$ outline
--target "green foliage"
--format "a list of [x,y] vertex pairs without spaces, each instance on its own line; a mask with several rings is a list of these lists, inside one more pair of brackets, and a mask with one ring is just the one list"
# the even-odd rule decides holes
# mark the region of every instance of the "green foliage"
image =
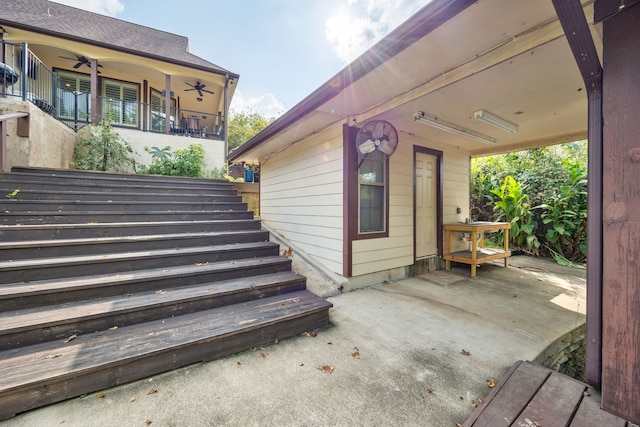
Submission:
[[128,172],[135,171],[136,167],[136,163],[133,157],[133,151],[129,142],[125,140],[122,136],[115,132],[109,122],[104,120],[94,125],[89,125],[82,130],[74,146],[74,160],[71,166],[81,170],[113,171],[118,172]]
[[174,154],[170,152],[170,147],[166,147],[162,149],[145,147],[145,151],[152,154],[152,161],[151,165],[141,168],[141,173],[150,174],[176,176],[201,177],[205,177],[205,157],[204,150],[200,144],[194,143],[183,149],[177,149]]
[[[538,242],[540,254],[554,257],[559,260],[562,256],[569,262],[583,262],[586,256],[586,192],[587,144],[585,140],[561,145],[499,155],[473,159],[471,166],[471,219],[492,221],[507,217],[502,208],[494,210],[495,203],[502,202],[508,209],[517,210],[510,205],[518,197],[506,201],[499,198],[503,184],[508,176],[520,184],[519,192],[527,196],[526,203],[531,218],[523,218],[529,226],[524,227],[523,250],[530,242],[533,250]],[[522,231],[522,225],[518,224],[517,230],[512,229],[510,234]],[[506,197],[511,189],[517,192],[517,188],[505,188]],[[535,235],[535,239],[528,234],[529,230]]]
[[14,191],[6,195],[7,198],[12,199],[16,197],[20,192],[20,190],[19,189],[15,189]]
[[543,205],[545,210],[542,214],[543,223],[548,226],[546,230],[546,244],[552,254],[556,253],[567,259],[582,262],[586,259],[587,198],[587,171],[583,165],[567,161],[565,165],[571,176],[571,182],[567,185],[560,186],[559,191],[549,205]]
[[498,221],[511,222],[511,227],[509,234],[509,241],[518,247],[523,249],[532,254],[537,255],[540,244],[535,233],[538,223],[532,220],[531,208],[528,195],[524,193],[521,182],[516,181],[512,176],[507,176],[501,186],[497,189],[491,190],[491,193],[497,197],[493,203],[496,214],[494,219]]
[[152,156],[152,161],[157,160],[161,161],[171,157],[171,147],[169,146],[165,146],[165,147],[161,149],[155,146],[150,148],[146,147],[145,146],[145,151],[151,154]]
[[228,149],[230,153],[242,145],[266,127],[275,120],[275,117],[267,118],[256,112],[239,112],[231,115],[228,125]]

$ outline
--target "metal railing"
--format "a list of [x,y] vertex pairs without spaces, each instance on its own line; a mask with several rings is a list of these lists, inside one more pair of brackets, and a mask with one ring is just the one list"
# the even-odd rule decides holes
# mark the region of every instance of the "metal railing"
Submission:
[[56,90],[57,80],[56,73],[52,72],[40,59],[29,50],[26,43],[16,44],[1,41],[2,49],[0,53],[0,97],[14,97],[26,101],[30,101],[47,113],[56,116],[56,100],[54,95]]

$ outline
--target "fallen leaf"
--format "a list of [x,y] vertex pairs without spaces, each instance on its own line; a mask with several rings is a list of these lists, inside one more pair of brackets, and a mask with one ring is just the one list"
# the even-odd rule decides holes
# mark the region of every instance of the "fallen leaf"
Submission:
[[471,404],[474,408],[477,408],[478,406],[478,404],[474,401],[472,401]]
[[135,402],[136,400],[136,398],[134,397],[130,399],[130,402]]
[[430,388],[428,388],[427,391],[430,395],[431,394],[435,395],[435,393],[434,389]]
[[114,330],[118,329],[118,326],[114,326],[110,328],[108,329],[110,330]]
[[202,263],[194,263],[196,264],[194,265],[199,267],[205,265]]
[[292,248],[289,247],[288,249],[284,250],[282,256],[286,258],[288,258],[292,257],[293,252]]
[[77,336],[78,335],[74,334],[70,336],[63,342],[66,343],[67,343],[77,338]]
[[466,356],[470,356],[471,354],[470,352],[463,349],[462,349],[460,353]]
[[62,356],[62,353],[59,353],[55,354],[51,354],[44,357],[44,359],[51,359],[56,358]]
[[108,255],[102,255],[102,258],[106,258],[104,259],[108,258]]
[[102,392],[101,392],[97,394],[96,397],[101,399],[104,398],[105,398],[105,394]]
[[279,344],[279,340],[277,337],[274,342],[274,344],[277,344],[275,345]]
[[152,424],[152,421],[149,419],[148,419],[144,422],[148,425]]
[[462,424],[458,423],[456,423],[456,427],[462,427]]
[[489,388],[493,388],[495,387],[495,383],[493,378],[489,379],[491,380],[488,380],[487,384]]
[[237,366],[240,366],[241,364],[240,360],[239,362],[238,360],[236,363]]
[[153,388],[146,394],[151,395],[149,394],[154,394],[158,392],[158,389],[157,388]]
[[586,389],[583,393],[583,396],[588,397],[586,396],[590,396],[590,392],[587,390]]
[[[318,332],[318,329],[313,330],[315,331],[309,332],[304,332],[303,335],[307,337],[316,337]],[[299,301],[294,301],[297,302]]]
[[300,363],[299,365],[300,367],[304,366],[304,363]]
[[358,347],[354,347],[354,349],[355,351],[351,354],[353,358],[357,359],[361,359],[361,355],[359,351]]
[[267,357],[267,354],[263,352],[262,351],[261,356],[263,359]]
[[335,367],[327,365],[323,365],[323,366],[317,368],[320,370],[328,374],[331,374],[335,369]]
[[158,294],[165,294],[168,292],[165,290],[159,290],[154,293]]

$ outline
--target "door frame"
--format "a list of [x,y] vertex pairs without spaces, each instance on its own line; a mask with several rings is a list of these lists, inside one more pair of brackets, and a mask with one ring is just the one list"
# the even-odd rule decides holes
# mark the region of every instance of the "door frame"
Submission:
[[443,251],[443,202],[442,198],[443,190],[442,168],[443,152],[422,146],[413,145],[413,162],[412,166],[413,172],[413,262],[416,263],[416,223],[417,219],[416,196],[416,162],[418,153],[426,154],[436,157],[436,214],[437,256],[442,257]]

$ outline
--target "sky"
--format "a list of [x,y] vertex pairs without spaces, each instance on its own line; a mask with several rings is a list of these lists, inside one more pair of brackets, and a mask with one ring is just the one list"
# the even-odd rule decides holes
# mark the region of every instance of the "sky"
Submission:
[[431,0],[171,0],[54,0],[57,2],[180,35],[189,37],[189,52],[241,76],[230,107],[233,112],[257,112],[268,118],[277,117],[298,103]]

